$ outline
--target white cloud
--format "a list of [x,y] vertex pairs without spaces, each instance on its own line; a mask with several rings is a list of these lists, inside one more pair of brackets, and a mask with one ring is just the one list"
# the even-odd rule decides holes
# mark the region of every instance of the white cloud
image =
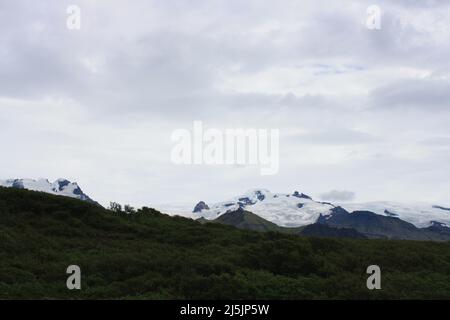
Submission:
[[350,191],[340,190],[332,190],[328,192],[321,194],[321,198],[324,200],[329,201],[334,201],[338,202],[343,201],[352,201],[355,197],[355,193]]
[[[285,191],[301,187],[305,193],[320,194],[332,187],[358,191],[360,200],[425,198],[442,203],[450,203],[448,173],[450,158],[446,145],[450,132],[450,107],[448,103],[450,6],[442,1],[378,1],[383,13],[382,29],[374,32],[365,27],[367,1],[237,1],[224,0],[107,2],[78,0],[82,16],[81,31],[67,31],[65,20],[68,1],[45,0],[35,4],[28,1],[1,2],[0,7],[0,118],[3,155],[0,159],[0,177],[66,177],[77,180],[91,196],[105,203],[112,200],[141,205],[177,200],[194,202],[199,199],[220,200],[254,187]],[[190,128],[198,118],[212,128],[279,128],[281,135],[281,173],[272,177],[262,177],[251,168],[185,166],[175,168],[170,162],[170,133],[177,128]]]

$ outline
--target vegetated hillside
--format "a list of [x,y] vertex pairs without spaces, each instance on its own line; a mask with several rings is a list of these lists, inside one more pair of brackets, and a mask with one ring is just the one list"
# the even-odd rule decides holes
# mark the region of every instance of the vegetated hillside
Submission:
[[[450,243],[409,241],[306,238],[274,232],[258,232],[241,230],[221,224],[204,224],[183,218],[169,217],[151,209],[143,209],[134,214],[116,213],[78,200],[23,190],[0,188],[0,298],[52,298],[75,299],[83,298],[192,299],[347,299],[382,298],[395,299],[418,298],[437,298],[450,299]],[[373,264],[380,265],[382,272],[382,290],[369,291],[366,287],[366,267]],[[69,291],[66,287],[66,267],[73,264],[80,265],[82,274],[82,290]]]
[[281,227],[239,207],[237,210],[228,212],[213,220],[199,219],[196,220],[202,223],[219,223],[236,227],[240,229],[259,231],[271,231],[302,236],[307,236],[331,238],[356,238],[363,239],[367,237],[353,229],[337,227],[332,227],[325,224],[321,224],[317,223],[305,226],[294,228]]
[[[240,229],[252,230],[257,231],[273,231],[282,232],[285,228],[281,227],[258,216],[252,213],[241,208],[238,208],[237,210],[225,213],[214,220],[199,220],[200,222],[207,223],[219,223],[236,227]],[[300,229],[294,227],[292,233],[296,232]]]

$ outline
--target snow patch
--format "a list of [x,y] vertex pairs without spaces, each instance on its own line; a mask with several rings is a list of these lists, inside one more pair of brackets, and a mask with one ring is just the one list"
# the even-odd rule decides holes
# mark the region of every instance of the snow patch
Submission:
[[33,191],[45,192],[46,193],[74,198],[86,201],[93,201],[86,195],[83,192],[76,182],[71,182],[65,179],[59,179],[52,183],[47,180],[49,179],[40,179],[36,180],[30,179],[10,179],[6,180],[0,180],[0,187],[11,187],[25,189]]

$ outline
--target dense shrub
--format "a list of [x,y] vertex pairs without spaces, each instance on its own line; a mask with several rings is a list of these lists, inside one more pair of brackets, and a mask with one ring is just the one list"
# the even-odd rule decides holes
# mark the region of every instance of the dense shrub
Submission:
[[[374,240],[353,240],[305,238],[275,233],[263,233],[244,231],[218,224],[201,224],[185,218],[167,216],[149,208],[133,211],[109,210],[73,199],[22,190],[0,188],[0,298],[52,298],[79,299],[83,298],[166,299],[376,299],[440,298],[450,299],[450,243]],[[366,287],[366,267],[374,263],[382,268],[382,291],[369,291]],[[69,291],[66,287],[66,267],[72,264],[80,265],[82,272],[82,291]]]

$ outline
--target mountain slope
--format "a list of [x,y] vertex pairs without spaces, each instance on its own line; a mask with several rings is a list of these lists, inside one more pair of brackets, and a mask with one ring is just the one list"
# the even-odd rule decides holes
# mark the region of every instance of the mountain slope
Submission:
[[321,224],[313,224],[301,227],[291,228],[281,227],[262,218],[252,213],[241,208],[240,208],[235,211],[228,212],[211,221],[201,218],[197,220],[203,223],[209,222],[230,225],[241,229],[259,231],[269,231],[302,236],[324,237],[331,238],[346,238],[363,239],[367,237],[353,229],[343,228],[336,228]]
[[368,211],[357,211],[350,213],[342,208],[338,207],[330,214],[326,216],[322,216],[318,219],[318,223],[339,228],[351,228],[371,238],[403,239],[410,240],[450,240],[450,234],[436,232],[434,229],[425,229],[417,228],[412,224],[395,217],[379,215]]
[[343,207],[350,212],[353,211],[369,211],[380,215],[396,217],[413,224],[417,227],[422,228],[430,226],[433,221],[446,224],[450,226],[450,211],[446,210],[447,208],[429,203],[417,202],[412,202],[407,204],[389,201],[379,201],[381,202],[357,203],[344,203],[339,205]]
[[235,211],[228,212],[220,216],[214,220],[208,220],[200,217],[197,221],[204,223],[209,222],[231,225],[240,229],[259,231],[271,231],[302,236],[324,237],[331,238],[354,238],[352,239],[377,238],[407,240],[450,241],[450,229],[444,225],[436,223],[427,228],[417,228],[413,225],[398,218],[382,216],[371,212],[363,211],[358,211],[350,213],[341,207],[337,207],[332,210],[330,215],[324,216],[320,216],[317,223],[295,228],[282,227],[268,221],[250,212],[240,208]]
[[290,194],[276,193],[271,193],[270,191],[262,189],[255,189],[249,191],[242,195],[233,198],[227,201],[213,204],[208,206],[206,203],[202,202],[196,205],[194,211],[197,217],[204,217],[205,219],[214,220],[219,216],[228,212],[233,212],[240,208],[247,210],[271,222],[284,227],[298,227],[314,223],[321,214],[326,215],[334,207],[332,204],[315,201],[307,195],[296,191]]
[[313,200],[310,196],[296,191],[292,193],[273,193],[264,189],[253,189],[239,196],[235,197],[223,202],[214,203],[210,205],[202,201],[195,206],[194,210],[189,213],[183,213],[181,209],[172,211],[169,207],[167,211],[195,218],[203,217],[206,219],[212,220],[225,213],[234,211],[241,208],[251,212],[271,222],[284,227],[298,227],[308,225],[315,223],[320,216],[329,216],[336,207],[345,208],[348,212],[359,211],[369,211],[382,216],[399,218],[414,225],[419,228],[425,228],[431,225],[433,221],[450,226],[450,213],[449,208],[432,204],[420,203],[403,204],[394,202],[353,203],[335,204]]
[[301,227],[301,231],[299,235],[306,236],[314,237],[335,238],[363,239],[368,238],[363,234],[354,229],[350,228],[337,227],[333,227],[323,224],[315,223],[313,224]]
[[[450,299],[450,243],[369,240],[356,240],[305,238],[272,232],[256,232],[241,230],[215,223],[202,224],[188,219],[164,215],[152,209],[144,208],[132,215],[121,212],[112,212],[84,201],[37,192],[10,188],[0,188],[0,298],[75,299],[87,298],[92,299],[306,299]],[[373,264],[381,266],[383,273],[383,289],[370,291],[365,287],[367,278],[366,267]],[[66,287],[66,267],[74,264],[80,266],[82,273],[82,290],[69,291]]]
[[52,183],[45,179],[40,179],[36,180],[30,179],[9,179],[7,180],[0,180],[0,187],[8,187],[27,190],[43,192],[51,194],[64,196],[78,199],[92,203],[98,204],[83,192],[76,182],[71,182],[65,179],[58,179]]
[[252,213],[239,208],[235,211],[229,212],[220,216],[214,220],[214,222],[231,225],[240,229],[252,230],[257,231],[281,231],[283,228],[260,217]]

